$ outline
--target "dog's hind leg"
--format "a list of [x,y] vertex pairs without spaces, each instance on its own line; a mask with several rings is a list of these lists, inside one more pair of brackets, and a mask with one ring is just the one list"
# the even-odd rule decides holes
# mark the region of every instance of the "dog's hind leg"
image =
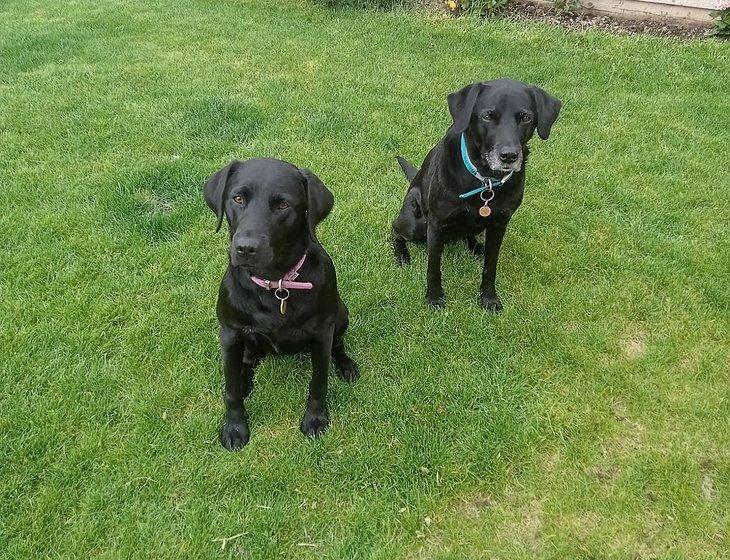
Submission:
[[395,259],[398,266],[406,266],[410,264],[410,255],[407,245],[407,241],[416,242],[426,242],[426,221],[422,213],[420,205],[421,201],[421,191],[417,188],[411,188],[408,192],[405,198],[398,217],[393,223],[392,228],[392,240]]
[[464,238],[464,240],[468,249],[473,255],[479,259],[484,256],[484,245],[478,241],[475,236],[468,236]]
[[397,266],[401,267],[410,265],[411,259],[406,240],[400,233],[397,227],[397,221],[393,223],[392,234],[392,241],[395,261]]

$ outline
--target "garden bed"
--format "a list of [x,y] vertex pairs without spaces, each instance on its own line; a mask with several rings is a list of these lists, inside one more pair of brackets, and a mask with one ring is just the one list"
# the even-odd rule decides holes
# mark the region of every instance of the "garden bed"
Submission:
[[547,3],[525,2],[512,2],[505,7],[505,12],[509,17],[549,23],[562,26],[576,30],[583,30],[598,28],[619,34],[629,34],[646,33],[658,36],[669,36],[684,39],[695,39],[708,36],[708,26],[686,20],[652,17],[641,18],[625,16],[612,16],[601,13],[595,13],[588,10],[577,10],[573,12],[560,12]]
[[[629,35],[645,33],[656,36],[673,37],[688,40],[703,38],[710,36],[710,27],[694,21],[654,16],[639,17],[624,15],[610,15],[582,8],[571,11],[564,11],[554,8],[552,2],[538,2],[526,0],[510,2],[495,13],[495,17],[505,17],[509,19],[547,23],[575,30],[602,29],[616,34]],[[445,14],[460,14],[460,3],[452,2],[451,6],[442,0],[424,0],[419,4],[427,9]]]

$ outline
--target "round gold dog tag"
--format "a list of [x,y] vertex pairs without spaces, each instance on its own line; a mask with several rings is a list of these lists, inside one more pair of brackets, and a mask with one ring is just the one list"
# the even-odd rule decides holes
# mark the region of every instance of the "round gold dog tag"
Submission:
[[487,217],[491,214],[491,210],[489,206],[485,204],[485,205],[479,208],[479,215],[483,217]]

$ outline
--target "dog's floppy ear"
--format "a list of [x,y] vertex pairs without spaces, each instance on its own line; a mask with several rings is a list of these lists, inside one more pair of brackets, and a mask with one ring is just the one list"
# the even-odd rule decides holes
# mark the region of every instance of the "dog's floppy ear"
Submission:
[[468,126],[475,103],[478,96],[482,89],[483,84],[478,83],[469,85],[456,92],[449,94],[447,98],[449,108],[453,121],[454,130],[458,133],[463,132]]
[[307,221],[310,235],[316,242],[316,226],[330,214],[334,203],[334,196],[316,175],[308,169],[301,169],[300,172],[304,180],[307,199]]
[[217,233],[221,228],[224,215],[224,201],[227,183],[230,175],[241,162],[237,160],[233,160],[229,164],[218,171],[207,180],[203,187],[204,198],[207,204],[213,212],[218,218],[216,230]]
[[544,140],[548,139],[552,126],[556,120],[562,105],[562,102],[537,86],[530,86],[529,90],[533,99],[535,110],[537,117],[537,129],[539,137]]

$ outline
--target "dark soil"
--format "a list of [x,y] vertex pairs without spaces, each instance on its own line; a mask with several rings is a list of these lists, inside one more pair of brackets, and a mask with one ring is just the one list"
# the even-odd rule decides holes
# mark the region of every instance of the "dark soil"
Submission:
[[[619,34],[646,34],[690,40],[708,37],[710,28],[689,21],[654,18],[648,17],[643,19],[639,19],[626,16],[612,16],[590,12],[586,10],[578,10],[569,13],[558,11],[547,5],[538,3],[528,0],[515,0],[508,3],[495,17],[505,17],[509,19],[521,21],[536,21],[564,27],[575,30],[583,31],[596,28]],[[447,7],[444,0],[417,0],[418,4],[430,10],[442,13],[451,13]]]
[[708,36],[708,27],[679,20],[657,19],[638,19],[627,17],[616,17],[600,14],[591,13],[581,10],[570,13],[559,12],[552,8],[527,1],[525,2],[511,2],[504,8],[504,13],[511,18],[543,22],[578,30],[597,28],[620,34],[632,34],[645,33],[658,36],[676,37],[682,39],[696,39]]

